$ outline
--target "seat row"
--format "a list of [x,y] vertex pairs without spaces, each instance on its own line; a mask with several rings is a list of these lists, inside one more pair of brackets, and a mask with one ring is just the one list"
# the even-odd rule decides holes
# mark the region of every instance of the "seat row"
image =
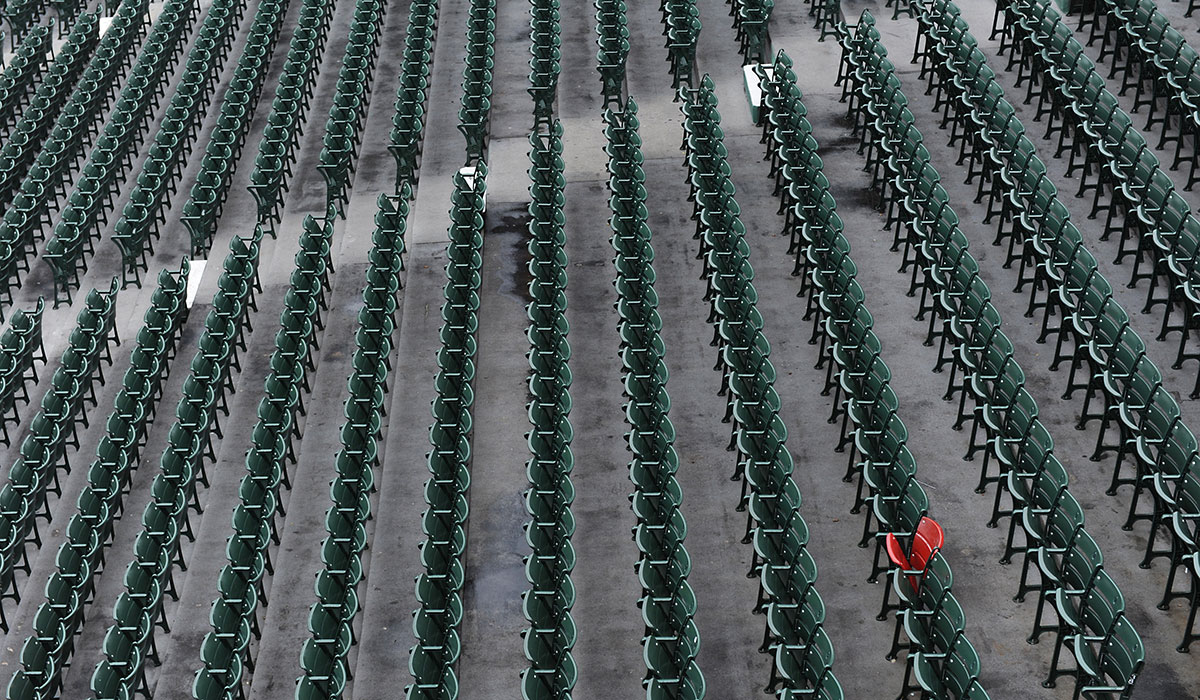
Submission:
[[405,689],[408,700],[438,700],[458,696],[458,677],[455,668],[461,652],[462,595],[465,578],[462,557],[466,544],[467,494],[470,483],[471,438],[478,320],[487,166],[480,160],[470,181],[461,171],[454,174],[444,293],[436,385],[428,460],[430,475],[423,490],[427,507],[421,519],[425,539],[420,545],[422,571],[415,584],[418,608],[414,613],[415,644],[410,651],[409,666],[414,682]]
[[199,9],[197,0],[174,0],[166,3],[157,17],[97,141],[85,162],[48,241],[42,259],[50,267],[54,284],[54,307],[64,301],[71,304],[72,290],[78,286],[94,251],[94,240],[102,224],[106,222],[122,189],[123,175],[132,167],[159,101],[166,92],[166,85],[183,50]]
[[[47,497],[49,490],[61,496],[59,469],[71,473],[67,446],[78,447],[78,425],[88,426],[84,401],[96,402],[94,382],[104,382],[101,361],[112,362],[108,344],[117,340],[114,328],[116,285],[106,293],[91,291],[79,314],[49,388],[42,398],[39,410],[30,422],[30,431],[21,444],[18,457],[10,468],[8,482],[0,492],[0,594],[20,601],[20,589],[16,580],[17,569],[30,573],[27,545],[42,546],[36,519],[42,516],[48,523],[51,518]],[[0,605],[0,628],[8,626]]]
[[7,700],[50,700],[60,695],[62,673],[73,655],[75,636],[83,626],[86,605],[94,595],[96,574],[105,564],[105,551],[112,538],[115,521],[122,514],[124,498],[130,487],[132,472],[138,466],[141,449],[145,442],[170,361],[187,316],[186,289],[188,266],[186,260],[178,272],[162,271],[131,355],[131,363],[125,374],[84,487],[76,502],[76,509],[65,529],[67,539],[58,549],[55,571],[45,589],[45,601],[39,605],[21,651],[21,668],[13,675],[7,690]]
[[[0,155],[0,191],[7,199],[17,194],[24,178],[54,126],[62,110],[70,99],[77,84],[84,74],[100,42],[99,19],[97,13],[84,13],[77,19],[64,45],[42,72],[29,75],[30,84],[27,89],[34,91],[23,110],[8,112],[3,116],[6,141]],[[10,69],[16,69],[22,62],[19,52],[10,65]],[[39,34],[33,33],[29,38],[36,39]],[[24,95],[24,89],[17,92]]]
[[0,338],[0,430],[5,446],[10,446],[9,424],[19,424],[20,418],[17,407],[18,399],[26,405],[31,401],[28,382],[38,383],[38,376],[34,365],[36,361],[46,362],[42,336],[42,318],[44,311],[44,300],[39,298],[38,304],[30,311],[17,310],[10,320],[10,326]]
[[[1037,403],[1025,386],[1026,379],[978,267],[928,153],[870,13],[865,11],[857,27],[842,38],[852,114],[868,152],[868,169],[876,173],[881,199],[895,200],[904,213],[892,222],[905,247],[903,269],[910,265],[921,272],[922,312],[931,314],[928,341],[941,337],[937,367],[951,363],[947,396],[960,392],[957,428],[970,417],[972,426],[967,459],[984,450],[978,493],[995,481],[998,491],[989,526],[1006,514],[1010,519],[1004,564],[1016,553],[1023,553],[1022,576],[1016,600],[1022,600],[1028,590],[1038,590],[1039,600],[1031,642],[1046,628],[1057,631],[1050,671],[1044,686],[1051,687],[1059,675],[1074,673],[1076,693],[1131,693],[1145,660],[1143,642],[1126,615],[1123,594],[1104,569],[1100,549],[1085,528],[1083,509],[1069,489],[1067,473],[1054,453],[1052,437],[1039,417]],[[1058,620],[1054,626],[1041,624],[1046,604],[1053,604]],[[1076,661],[1075,669],[1061,670],[1058,664],[1064,647]],[[1000,490],[1006,485],[1013,506],[1001,512]],[[1018,546],[1014,537],[1019,519],[1026,544]],[[1040,576],[1036,584],[1027,581],[1033,563]],[[966,409],[966,395],[971,395],[975,408]],[[989,475],[988,466],[994,460],[997,474]]]
[[[1068,170],[1082,169],[1079,192],[1094,189],[1092,216],[1107,208],[1105,238],[1114,233],[1121,235],[1117,263],[1127,255],[1134,258],[1130,284],[1149,279],[1144,311],[1163,303],[1165,309],[1159,340],[1174,332],[1180,333],[1175,369],[1186,360],[1200,360],[1200,351],[1187,352],[1187,341],[1193,336],[1200,305],[1192,287],[1200,275],[1200,224],[1128,114],[1123,110],[1061,16],[1047,14],[1046,5],[1020,0],[1005,7],[1003,28],[1013,60],[1030,69],[1028,94],[1040,97],[1037,117],[1049,114],[1049,130],[1059,129],[1059,154],[1069,150]],[[1110,202],[1101,207],[1101,194],[1105,189],[1113,192]],[[1191,397],[1200,396],[1200,367]],[[1086,178],[1094,171],[1096,177],[1090,184]],[[1065,143],[1069,131],[1074,137],[1070,144]],[[1183,317],[1172,324],[1175,314]]]
[[348,190],[354,171],[371,94],[372,81],[387,4],[377,0],[357,0],[348,39],[339,72],[333,101],[326,124],[322,148],[317,166],[326,183],[326,207],[333,206],[344,217],[344,208],[349,202]]
[[561,56],[561,38],[559,0],[530,0],[530,67],[528,92],[533,100],[534,128],[549,127],[554,117],[554,105],[556,100]]
[[[1147,106],[1145,130],[1160,125],[1160,138],[1155,148],[1161,149],[1168,143],[1175,142],[1172,171],[1183,162],[1190,163],[1186,189],[1190,190],[1196,183],[1197,170],[1200,165],[1200,143],[1196,142],[1197,129],[1200,125],[1200,107],[1192,97],[1200,88],[1200,79],[1193,75],[1193,69],[1200,61],[1200,56],[1151,0],[1100,0],[1089,9],[1081,8],[1078,30],[1090,27],[1087,45],[1092,46],[1099,40],[1099,58],[1111,57],[1110,80],[1115,78],[1124,56],[1120,94],[1124,95],[1132,87],[1135,91],[1133,111]],[[1191,140],[1191,152],[1185,156],[1185,140]]]
[[698,700],[706,695],[706,684],[699,665],[700,634],[695,621],[698,600],[688,580],[692,562],[684,543],[688,528],[682,510],[682,489],[675,476],[680,464],[674,445],[676,432],[669,416],[668,373],[654,280],[652,233],[647,223],[646,190],[636,102],[628,98],[620,112],[605,110],[612,237],[616,275],[618,327],[626,403],[627,447],[632,454],[628,472],[635,489],[630,498],[635,518],[633,533],[639,554],[635,569],[643,593],[638,602],[644,623],[643,656],[647,671],[643,681],[647,698]]
[[696,51],[698,39],[702,28],[698,8],[694,0],[660,0],[665,46],[668,52],[667,59],[672,79],[672,90],[677,90],[683,85],[691,87],[694,83],[696,64]]
[[191,49],[174,93],[160,123],[129,197],[115,226],[112,239],[121,254],[123,286],[132,282],[141,287],[140,272],[147,269],[146,253],[153,254],[153,244],[160,235],[159,225],[166,222],[166,212],[191,153],[201,123],[207,115],[217,81],[224,68],[236,30],[240,25],[246,5],[245,0],[222,0],[210,6]]
[[485,159],[489,131],[495,44],[496,0],[471,0],[466,31],[466,59],[463,73],[458,128],[465,140],[466,162],[469,166]]
[[381,195],[378,201],[382,214],[377,220],[355,336],[355,348],[344,413],[346,420],[341,429],[341,448],[336,459],[336,476],[330,487],[332,504],[326,515],[327,536],[320,549],[324,567],[318,572],[315,587],[317,601],[309,611],[309,636],[299,652],[302,675],[297,681],[296,700],[330,700],[343,697],[346,682],[352,678],[349,650],[358,641],[352,625],[360,609],[358,586],[365,574],[361,555],[367,546],[365,523],[371,516],[369,497],[374,488],[376,470],[381,466],[379,455],[394,332],[396,328],[397,295],[401,285],[402,258],[411,189],[405,185],[399,198]]
[[[26,169],[22,167],[13,172],[19,183],[10,208],[0,224],[0,300],[8,298],[14,286],[19,286],[21,273],[29,270],[29,258],[51,221],[50,212],[66,194],[66,184],[71,181],[88,142],[96,135],[122,75],[132,62],[134,50],[146,33],[147,0],[123,0],[112,22],[104,33],[87,67],[55,121],[54,127],[43,145],[39,141],[36,160]],[[0,163],[0,173],[8,169],[6,164]]]
[[257,205],[257,221],[271,236],[275,237],[275,226],[281,219],[283,201],[297,156],[296,151],[318,76],[336,3],[319,0],[303,0],[281,74],[276,85],[275,95],[250,176],[249,190]]
[[779,415],[782,401],[773,386],[776,375],[757,302],[749,250],[728,162],[713,83],[706,74],[696,88],[680,88],[678,99],[682,102],[684,138],[689,189],[707,292],[717,363],[722,378],[720,393],[727,396],[726,420],[731,423],[730,449],[736,449],[737,457],[733,478],[742,482],[738,509],[748,512],[744,543],[754,545],[749,577],[760,579],[755,612],[765,614],[764,640],[760,650],[773,658],[766,691],[786,698],[796,694],[841,699],[842,690],[833,671],[834,647],[824,627],[825,605],[815,587],[817,571],[808,548],[809,528],[800,512],[801,495],[793,476],[794,462],[786,443],[787,429]]
[[24,107],[30,104],[33,94],[40,83],[40,79],[48,66],[48,57],[51,46],[51,33],[48,27],[37,27],[24,38],[0,75],[0,134],[6,141]]
[[303,395],[309,391],[319,349],[317,335],[324,327],[321,313],[326,310],[332,270],[331,246],[333,231],[332,215],[321,218],[305,217],[293,269],[280,316],[280,324],[253,430],[251,445],[245,456],[246,475],[241,479],[238,504],[231,517],[231,533],[226,546],[227,561],[218,580],[218,595],[210,611],[211,631],[206,634],[200,652],[202,666],[196,672],[192,695],[200,700],[243,697],[244,670],[254,669],[254,657],[249,647],[252,632],[257,635],[257,608],[266,605],[266,577],[273,574],[270,546],[279,542],[276,515],[281,514],[280,487],[289,488],[288,465],[295,462],[295,443],[302,436],[298,417],[305,414]]
[[567,318],[567,262],[563,212],[565,183],[561,124],[555,120],[547,136],[534,131],[529,137],[530,185],[528,261],[530,301],[527,305],[530,374],[528,380],[531,399],[527,407],[531,429],[526,438],[531,457],[526,466],[529,487],[525,494],[525,507],[531,519],[525,524],[526,539],[531,551],[524,561],[528,587],[522,595],[522,608],[529,625],[523,632],[527,668],[522,670],[522,693],[524,700],[565,700],[576,683],[577,671],[571,652],[576,640],[576,626],[571,614],[576,591],[570,576],[577,556],[571,541],[576,523],[571,509],[575,489],[570,477],[573,467],[570,384],[572,380]]
[[626,64],[630,48],[630,35],[627,16],[627,8],[625,0],[594,0],[597,40],[597,69],[600,75],[601,87],[605,109],[612,104],[620,105],[625,87],[626,71]]
[[[176,565],[184,567],[180,537],[194,538],[187,510],[200,511],[197,486],[209,484],[204,462],[215,461],[214,441],[223,438],[217,413],[229,414],[225,396],[232,386],[232,373],[240,368],[238,349],[245,351],[244,333],[250,329],[249,311],[256,309],[254,292],[259,291],[258,263],[263,231],[257,226],[252,238],[233,237],[220,277],[181,395],[151,487],[151,499],[143,513],[141,530],[134,543],[133,559],[125,571],[125,589],[114,603],[112,620],[104,636],[103,657],[92,672],[91,685],[94,700],[125,700],[137,692],[149,696],[145,670],[146,660],[156,660],[155,627],[170,631],[163,607],[165,594],[178,599],[173,574]],[[230,547],[249,546],[249,542],[232,537]]]
[[399,77],[388,147],[396,163],[395,193],[399,192],[406,181],[413,187],[417,182],[434,45],[438,12],[438,0],[417,0],[410,5],[401,70]]
[[726,0],[729,6],[736,38],[739,44],[739,52],[742,56],[744,63],[753,63],[768,61],[771,56],[769,25],[774,6],[774,0]]
[[[965,614],[952,589],[954,575],[942,551],[945,534],[927,515],[929,499],[917,480],[917,464],[907,445],[909,434],[899,415],[898,401],[865,298],[823,166],[791,59],[781,51],[772,64],[757,69],[763,93],[762,129],[777,195],[786,211],[785,229],[802,270],[802,287],[808,299],[805,317],[812,319],[821,350],[818,368],[828,364],[824,394],[835,393],[833,418],[842,415],[842,426],[838,449],[851,448],[846,479],[859,478],[853,513],[867,507],[863,544],[874,538],[876,553],[870,577],[873,581],[879,572],[878,551],[885,547],[893,573],[878,620],[896,609],[894,641],[887,658],[893,661],[902,646],[907,646],[906,669],[901,695],[917,689],[933,697],[989,698],[980,681],[980,657],[965,635]],[[899,642],[902,628],[909,642]],[[894,590],[898,603],[888,603]]]
[[[1022,242],[1025,262],[1036,271],[1026,281],[1047,289],[1041,335],[1058,334],[1052,369],[1070,359],[1066,398],[1079,388],[1086,391],[1078,427],[1097,417],[1101,420],[1093,460],[1112,450],[1117,454],[1108,494],[1115,494],[1122,485],[1134,486],[1126,529],[1139,520],[1149,520],[1151,529],[1144,564],[1161,555],[1171,559],[1170,581],[1195,547],[1186,527],[1186,514],[1200,511],[1186,495],[1196,478],[1194,465],[1200,453],[1194,433],[1182,419],[1180,406],[1163,382],[1161,372],[1147,356],[1145,342],[1130,325],[1128,312],[1114,299],[1112,287],[1100,271],[1045,174],[1045,168],[991,72],[952,3],[938,2],[921,15],[921,24],[932,46],[941,46],[952,91],[957,91],[956,108],[972,113],[971,124],[989,125],[982,150],[986,170],[1005,187],[997,186],[1012,221],[1010,236]],[[1179,650],[1186,650],[1191,640],[1195,609],[1193,604]],[[1161,530],[1171,535],[1171,549],[1154,550],[1155,537]],[[1137,511],[1143,495],[1152,505],[1149,513]],[[1122,476],[1122,467],[1127,460],[1135,473]],[[1056,329],[1048,322],[1052,313],[1060,319]],[[1175,595],[1168,584],[1163,605]],[[1118,440],[1105,441],[1114,427]],[[1102,409],[1090,408],[1098,395]]]
[[210,249],[229,189],[268,74],[268,68],[291,0],[264,0],[258,3],[252,22],[231,79],[223,94],[219,115],[206,143],[200,167],[179,218],[189,232],[191,255],[202,256]]

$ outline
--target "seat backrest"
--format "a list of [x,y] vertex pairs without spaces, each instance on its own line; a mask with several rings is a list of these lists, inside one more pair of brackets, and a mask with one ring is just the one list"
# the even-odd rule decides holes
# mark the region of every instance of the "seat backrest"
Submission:
[[944,545],[944,532],[939,523],[925,515],[919,522],[917,528],[916,533],[926,541],[932,549],[941,549]]
[[[1124,617],[1124,599],[1112,599],[1107,593],[1093,586],[1080,601],[1080,622],[1084,633],[1091,637],[1103,640],[1103,646],[1107,645],[1108,638],[1112,635],[1118,621]],[[1106,575],[1102,571],[1097,575],[1097,580]]]
[[934,612],[930,620],[928,643],[932,646],[926,649],[927,652],[950,655],[957,650],[959,640],[965,636],[965,618],[961,606],[953,595],[945,597],[943,603]]
[[1126,688],[1132,687],[1144,664],[1145,652],[1143,641],[1126,615],[1121,615],[1114,624],[1111,635],[1104,641],[1100,653],[1100,667],[1107,677]]
[[902,532],[915,532],[921,518],[925,516],[928,511],[929,503],[927,494],[919,482],[914,479],[907,482],[898,502],[893,519],[893,531]]
[[910,569],[908,558],[904,551],[900,542],[894,533],[888,532],[885,538],[885,549],[890,561],[893,565],[903,569]]
[[910,549],[909,561],[913,568],[924,570],[926,565],[933,553],[939,549],[934,542],[929,541],[923,533],[918,529],[914,535]]
[[923,609],[930,610],[939,610],[953,602],[952,588],[953,584],[953,573],[946,558],[942,555],[940,550],[933,550],[925,564],[919,590],[920,604]]
[[944,685],[951,692],[951,697],[961,700],[990,700],[990,696],[979,682],[980,664],[977,652],[965,637],[960,637],[956,643],[953,652],[947,660],[944,668],[943,679]]

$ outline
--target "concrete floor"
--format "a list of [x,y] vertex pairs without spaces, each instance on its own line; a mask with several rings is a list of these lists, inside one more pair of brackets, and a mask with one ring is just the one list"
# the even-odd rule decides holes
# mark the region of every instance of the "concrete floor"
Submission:
[[[606,700],[641,696],[640,622],[623,418],[598,74],[595,69],[594,10],[586,0],[562,1],[563,54],[557,113],[564,125],[575,441],[578,661],[577,698]],[[978,465],[961,461],[968,435],[950,430],[957,406],[939,400],[946,378],[930,373],[937,351],[922,345],[924,330],[878,214],[833,82],[840,54],[835,40],[818,41],[803,2],[778,2],[772,20],[772,43],[792,56],[889,365],[934,517],[942,522],[970,637],[983,657],[983,683],[995,698],[1069,699],[1070,683],[1042,689],[1051,648],[1026,644],[1034,602],[1013,603],[1019,567],[998,565],[1005,532],[984,527],[992,497],[973,494]],[[758,697],[770,662],[756,651],[764,621],[750,613],[757,583],[745,577],[752,552],[740,542],[745,516],[734,511],[738,497],[712,351],[679,144],[681,117],[672,97],[656,2],[629,2],[628,90],[639,102],[675,426],[702,645],[699,661],[713,699]],[[525,277],[526,135],[533,122],[527,88],[528,5],[499,2],[477,383],[461,682],[463,700],[519,696],[525,518]],[[739,58],[725,1],[697,0],[704,27],[698,51],[700,67],[717,81],[726,140],[751,248],[787,425],[838,661],[835,668],[849,699],[897,694],[904,665],[885,661],[892,625],[875,621],[883,584],[868,584],[871,551],[856,548],[862,517],[847,514],[854,488],[841,482],[845,456],[833,451],[837,435],[805,323],[756,130],[745,107]],[[406,683],[426,465],[451,175],[463,163],[463,143],[456,129],[467,0],[442,0],[420,180],[409,223],[407,273],[367,564],[350,696],[357,700],[395,698]],[[254,675],[246,680],[250,698],[291,698],[317,569],[358,305],[378,193],[392,190],[393,162],[385,150],[409,4],[391,1],[348,217],[336,223],[334,292],[284,521]],[[1147,529],[1119,530],[1130,495],[1104,496],[1112,460],[1090,462],[1096,427],[1072,429],[1080,401],[1060,401],[1066,371],[1048,371],[1048,347],[1039,344],[1001,252],[988,245],[994,233],[928,108],[933,105],[909,60],[916,28],[913,19],[890,20],[880,1],[846,0],[847,18],[871,8],[1011,338],[1111,573],[1125,593],[1131,618],[1147,643],[1148,661],[1135,697],[1172,700],[1200,693],[1200,667],[1175,650],[1187,610],[1179,600],[1168,613],[1155,610],[1166,568],[1138,569]],[[324,184],[315,167],[354,3],[342,0],[337,6],[277,240],[264,241],[261,267],[264,289],[208,489],[200,494],[205,514],[192,518],[198,541],[184,544],[189,569],[175,574],[181,601],[166,605],[173,632],[156,635],[164,662],[148,678],[157,699],[189,698],[243,462],[303,217],[323,210]],[[84,698],[140,519],[121,520],[64,685],[63,698]],[[13,669],[87,470],[76,469],[64,482],[44,548],[31,554],[33,574],[19,580],[26,597],[6,610],[13,625],[0,648],[0,668]],[[219,261],[233,236],[249,233],[255,205],[245,188],[270,101],[262,100],[212,251]],[[195,149],[149,272],[177,266],[189,240],[177,216],[201,161]],[[217,278],[206,273],[161,405],[173,408]],[[1099,227],[1067,196],[1080,229],[1128,308],[1139,309],[1143,291],[1123,289],[1129,271],[1109,265],[1117,242],[1099,242]],[[123,371],[151,289],[125,289],[118,297],[118,329],[123,340],[111,376]],[[160,417],[151,432],[125,511],[142,512],[169,422]],[[1196,406],[1185,398],[1197,369],[1169,370],[1173,343],[1150,342],[1152,354],[1193,420]],[[997,70],[989,1],[960,0],[964,15]],[[47,311],[46,344],[52,371],[78,308]],[[93,454],[117,385],[110,381],[81,438],[81,464]],[[82,287],[104,285],[120,269],[115,247],[102,241]],[[37,263],[15,301],[20,308],[51,292],[48,269]],[[292,3],[264,90],[273,91],[300,4]],[[1160,7],[1192,37],[1200,18],[1183,19],[1183,4],[1163,0]],[[1155,318],[1134,314],[1134,324],[1147,340],[1155,336]],[[1039,144],[1063,192],[1073,190]],[[1012,74],[999,75],[1013,103]],[[236,50],[253,15],[252,3],[243,22]],[[2,458],[14,459],[19,435]],[[201,134],[213,127],[214,106]]]

